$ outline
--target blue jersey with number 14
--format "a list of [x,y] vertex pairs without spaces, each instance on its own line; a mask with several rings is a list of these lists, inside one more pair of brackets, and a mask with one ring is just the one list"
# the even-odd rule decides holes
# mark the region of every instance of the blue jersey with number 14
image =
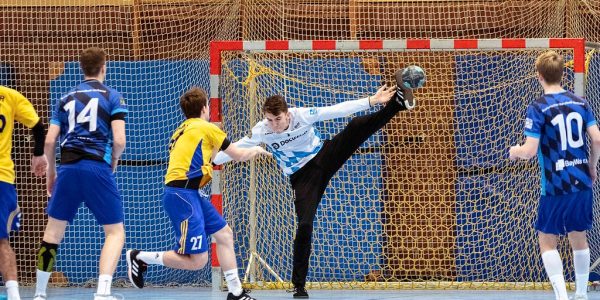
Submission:
[[586,136],[586,128],[597,124],[588,102],[566,90],[565,92],[544,95],[529,105],[526,118],[525,131],[526,136],[539,139],[538,158],[541,170],[542,195],[565,195],[592,188],[592,183],[588,167],[588,158]]
[[68,151],[84,157],[105,161],[110,165],[112,152],[112,136],[111,121],[116,114],[127,114],[127,108],[124,100],[120,93],[96,80],[86,80],[61,98],[54,109],[50,123],[60,127],[60,143],[62,152]]

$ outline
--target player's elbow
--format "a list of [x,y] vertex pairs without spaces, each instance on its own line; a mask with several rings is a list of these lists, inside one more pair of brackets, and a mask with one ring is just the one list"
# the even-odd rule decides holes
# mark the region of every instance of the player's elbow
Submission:
[[125,137],[122,137],[118,136],[120,137],[115,137],[113,140],[113,148],[118,149],[125,149],[126,145],[126,141]]
[[44,144],[45,150],[52,149],[56,146],[56,141],[48,139],[49,138],[46,138]]
[[592,137],[591,142],[591,147],[595,149],[600,149],[600,136],[596,136],[598,137]]

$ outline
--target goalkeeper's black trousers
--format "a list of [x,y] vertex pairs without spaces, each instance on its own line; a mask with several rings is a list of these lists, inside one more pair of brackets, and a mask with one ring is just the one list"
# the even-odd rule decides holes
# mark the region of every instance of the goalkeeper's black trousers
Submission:
[[290,176],[290,181],[295,194],[295,208],[298,226],[293,247],[293,265],[292,282],[295,287],[305,287],[311,251],[311,240],[313,229],[313,221],[322,196],[331,178],[337,171],[366,140],[391,120],[400,110],[405,110],[404,106],[391,99],[386,106],[376,112],[366,115],[353,118],[344,129],[330,140],[326,140],[317,155],[301,168]]

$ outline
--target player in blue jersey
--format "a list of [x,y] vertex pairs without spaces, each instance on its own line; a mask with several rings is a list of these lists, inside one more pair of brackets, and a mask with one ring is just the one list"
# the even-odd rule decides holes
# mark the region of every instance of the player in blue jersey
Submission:
[[[284,98],[279,95],[268,97],[263,106],[265,119],[257,123],[252,129],[252,135],[234,143],[241,147],[249,147],[261,144],[265,144],[284,173],[289,176],[291,185],[295,195],[294,205],[298,223],[293,248],[292,292],[294,298],[309,298],[305,286],[308,272],[314,219],[321,199],[330,180],[341,167],[366,140],[385,125],[400,111],[412,109],[416,106],[412,90],[404,88],[398,72],[396,78],[398,89],[382,87],[372,96],[356,100],[348,101],[327,107],[297,108],[289,108]],[[374,113],[353,118],[345,128],[331,139],[323,142],[313,124],[320,121],[344,117],[370,108],[375,105],[385,103],[387,105]],[[217,165],[232,160],[223,152],[219,152],[214,161]]]
[[[557,300],[568,300],[563,271],[563,265],[557,246],[559,235],[567,234],[573,253],[576,282],[576,291],[574,299],[581,300],[587,299],[587,287],[590,263],[590,252],[585,231],[592,229],[592,205],[593,201],[592,184],[597,178],[597,164],[600,157],[600,132],[590,106],[587,101],[563,89],[560,84],[564,68],[564,58],[554,51],[548,51],[538,57],[535,64],[538,80],[544,89],[544,95],[534,101],[528,106],[524,132],[526,137],[525,144],[511,147],[509,153],[510,159],[529,159],[538,154],[541,172],[541,195],[535,228],[538,232],[540,248],[543,263],[553,287]],[[587,152],[586,131],[592,143],[590,156]]]
[[[106,53],[101,49],[93,47],[84,50],[80,56],[80,66],[84,74],[84,81],[58,100],[54,108],[45,144],[45,150],[49,163],[47,174],[47,189],[51,197],[47,210],[48,221],[38,254],[37,271],[37,280],[35,300],[46,299],[46,287],[56,259],[58,244],[62,241],[67,224],[72,221],[82,201],[94,215],[99,224],[103,225],[106,237],[100,257],[99,268],[100,272],[95,300],[117,299],[111,295],[112,276],[115,270],[124,244],[125,236],[123,221],[124,217],[122,201],[115,180],[114,173],[126,145],[125,128],[125,118],[128,111],[123,98],[120,93],[103,84],[106,73]],[[56,141],[60,134],[60,165],[56,174],[55,159]]]
[[47,161],[44,155],[44,141],[45,129],[43,124],[29,100],[17,91],[0,85],[0,273],[7,289],[8,300],[20,300],[17,277],[17,267],[15,254],[10,245],[9,240],[10,231],[18,231],[20,224],[20,209],[17,202],[17,195],[14,183],[15,179],[14,164],[11,158],[12,138],[15,120],[32,129],[34,140],[34,147],[31,165],[32,172],[37,176],[44,176],[47,165]]

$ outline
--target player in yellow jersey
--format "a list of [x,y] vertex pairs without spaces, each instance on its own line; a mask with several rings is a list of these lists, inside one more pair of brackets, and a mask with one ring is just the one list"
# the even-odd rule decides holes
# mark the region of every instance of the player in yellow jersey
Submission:
[[207,93],[198,88],[193,88],[181,97],[180,104],[186,119],[174,132],[169,145],[170,157],[165,182],[166,186],[163,196],[163,206],[172,223],[177,243],[172,251],[152,252],[133,250],[127,251],[128,276],[133,285],[139,288],[144,287],[143,274],[147,268],[147,264],[157,264],[177,269],[196,270],[203,268],[208,260],[208,235],[212,235],[217,244],[217,255],[223,269],[229,290],[227,300],[253,300],[242,287],[239,279],[233,241],[232,231],[223,218],[210,203],[209,197],[198,190],[212,179],[212,157],[219,151],[223,151],[238,161],[246,161],[260,154],[270,154],[259,146],[244,149],[231,144],[222,130],[207,121],[209,116]]
[[0,85],[0,272],[6,287],[9,300],[20,300],[17,278],[17,270],[15,254],[9,243],[9,231],[17,231],[20,224],[20,210],[17,204],[17,196],[15,186],[15,179],[14,164],[11,159],[12,137],[15,121],[21,123],[32,130],[34,138],[34,149],[31,164],[31,171],[37,176],[44,176],[48,162],[44,154],[45,129],[43,124],[29,100],[17,91]]

